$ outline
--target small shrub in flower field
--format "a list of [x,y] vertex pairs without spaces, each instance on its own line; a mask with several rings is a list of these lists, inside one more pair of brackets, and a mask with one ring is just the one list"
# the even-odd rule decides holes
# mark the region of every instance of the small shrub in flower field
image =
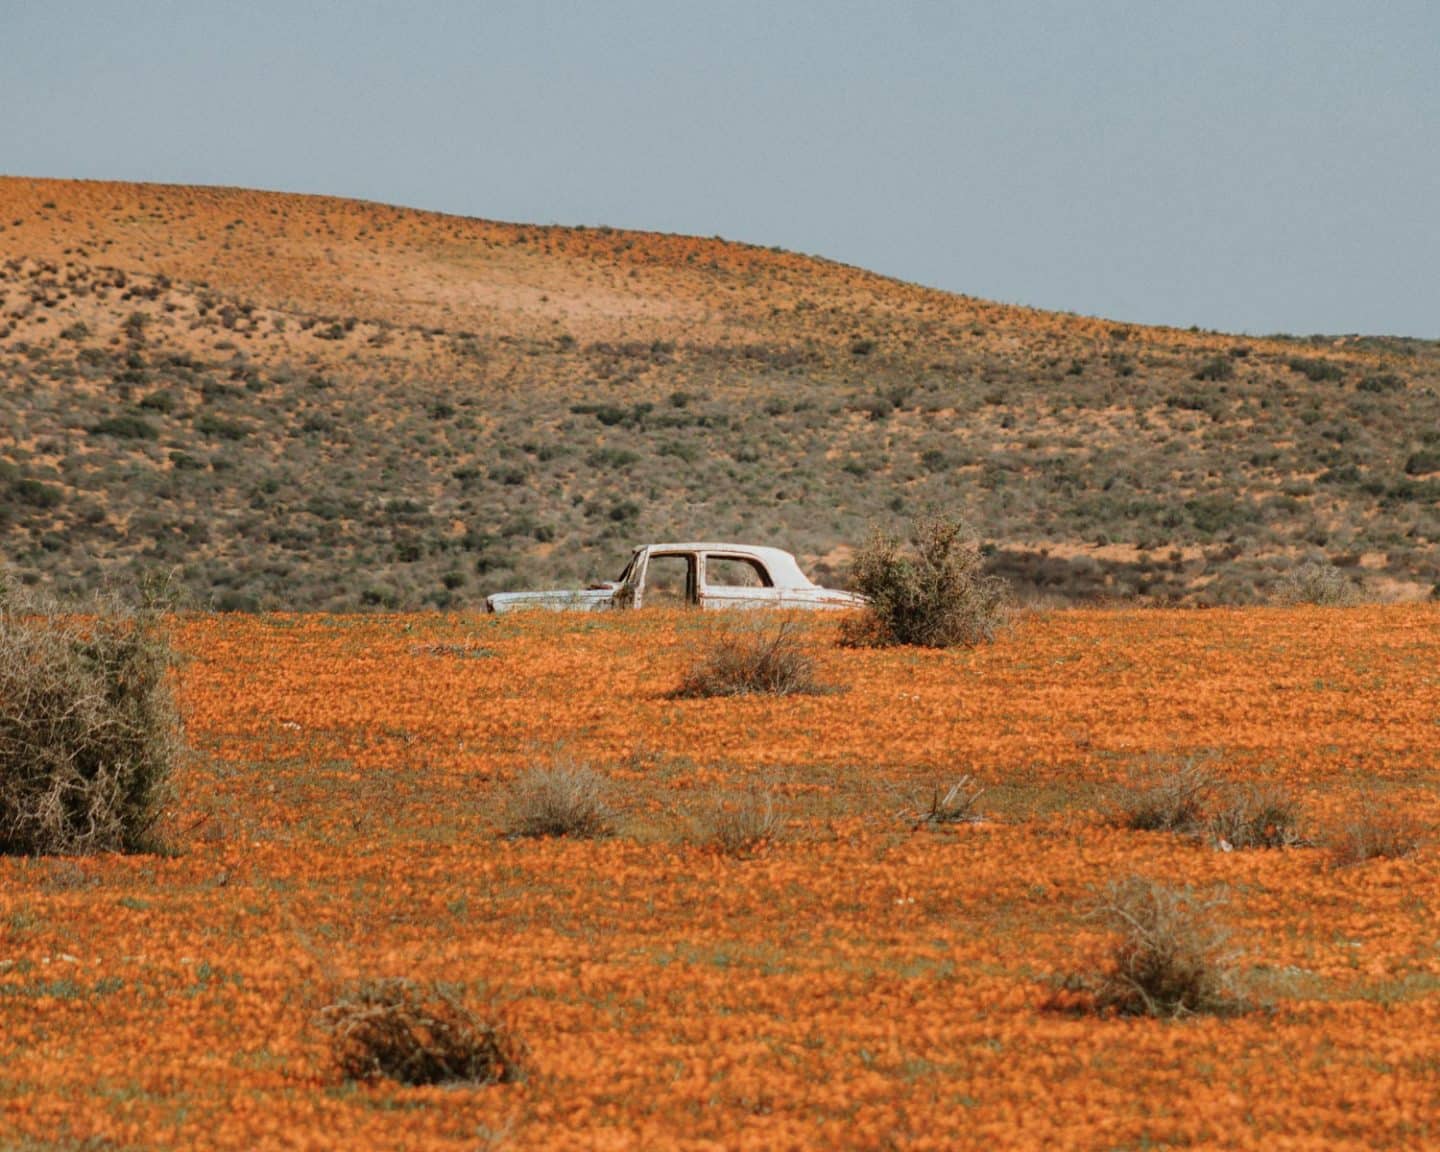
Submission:
[[1232,956],[1225,951],[1226,933],[1214,921],[1215,900],[1203,900],[1189,888],[1175,888],[1143,878],[1133,877],[1110,886],[1089,913],[1113,933],[1112,945],[1097,972],[1066,978],[1066,989],[1085,993],[1096,1011],[1121,1015],[1172,1018],[1201,1014],[1232,1014],[1246,1007]]
[[793,619],[781,619],[777,624],[767,625],[748,621],[724,628],[700,653],[673,694],[675,698],[702,698],[762,694],[775,695],[818,694],[825,691],[816,679],[814,658],[806,649],[799,625]]
[[1430,832],[1414,814],[1403,809],[1383,808],[1371,801],[1357,805],[1356,809],[1344,822],[1331,844],[1335,862],[1342,866],[1359,864],[1376,859],[1399,859],[1416,853]]
[[362,982],[346,989],[320,1013],[321,1026],[330,1033],[335,1062],[346,1077],[355,1080],[391,1079],[410,1086],[463,1082],[484,1084],[512,1082],[522,1076],[524,1048],[504,1025],[477,1017],[461,1000],[457,990],[441,983],[419,984],[403,977]]
[[726,855],[741,858],[751,856],[779,838],[783,825],[770,792],[756,788],[737,796],[725,795],[716,798],[701,827],[702,838]]
[[608,788],[604,777],[587,766],[559,760],[551,764],[533,766],[520,775],[510,786],[506,818],[506,830],[509,835],[522,838],[557,837],[596,838],[609,835],[614,829],[614,814],[606,800]]
[[1197,758],[1188,758],[1173,766],[1158,766],[1137,775],[1117,795],[1118,821],[1122,826],[1139,831],[1166,831],[1180,833],[1194,833],[1204,825],[1207,801],[1217,785],[1207,761]]
[[917,518],[912,527],[913,543],[907,547],[898,537],[877,531],[855,554],[851,577],[854,588],[869,598],[869,605],[845,630],[846,641],[857,646],[912,645],[943,648],[974,645],[994,640],[1011,615],[1010,589],[1003,579],[986,573],[980,546],[963,520],[938,516]]
[[138,851],[152,846],[152,833],[172,793],[172,776],[181,747],[180,724],[168,681],[173,658],[160,614],[152,608],[130,609],[115,599],[98,600],[82,614],[62,610],[0,585],[0,852],[28,854],[75,854],[108,851]]

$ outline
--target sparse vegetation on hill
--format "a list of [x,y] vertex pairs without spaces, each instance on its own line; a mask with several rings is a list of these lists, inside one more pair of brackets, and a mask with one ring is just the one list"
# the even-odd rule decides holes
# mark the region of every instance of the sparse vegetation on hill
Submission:
[[965,508],[991,543],[986,566],[1025,594],[1227,602],[1271,599],[1290,568],[1316,555],[1360,578],[1367,595],[1423,597],[1440,581],[1440,349],[1414,340],[1250,338],[1132,326],[1003,306],[908,285],[817,259],[714,240],[613,231],[507,225],[324,198],[212,189],[5,179],[0,184],[0,531],[6,559],[28,579],[67,592],[95,587],[106,574],[177,564],[196,600],[224,609],[474,606],[488,590],[613,576],[633,541],[733,536],[783,544],[832,582],[869,524],[903,522],[916,507]]

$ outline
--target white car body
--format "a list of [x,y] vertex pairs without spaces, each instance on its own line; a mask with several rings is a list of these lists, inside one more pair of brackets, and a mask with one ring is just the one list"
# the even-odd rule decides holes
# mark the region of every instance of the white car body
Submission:
[[792,554],[773,547],[720,543],[672,543],[638,547],[618,579],[583,590],[498,593],[486,597],[487,612],[499,613],[525,608],[565,609],[594,611],[642,607],[659,603],[695,606],[708,610],[772,607],[806,609],[855,608],[867,602],[857,593],[819,587],[806,578]]

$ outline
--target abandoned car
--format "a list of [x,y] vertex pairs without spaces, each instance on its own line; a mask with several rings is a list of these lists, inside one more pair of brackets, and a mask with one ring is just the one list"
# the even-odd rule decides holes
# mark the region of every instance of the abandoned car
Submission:
[[655,544],[637,548],[617,580],[595,584],[584,590],[530,591],[492,594],[486,598],[487,611],[496,613],[528,608],[595,610],[687,605],[710,609],[773,607],[798,608],[852,608],[867,602],[860,594],[816,586],[804,575],[793,555],[778,548],[720,543]]

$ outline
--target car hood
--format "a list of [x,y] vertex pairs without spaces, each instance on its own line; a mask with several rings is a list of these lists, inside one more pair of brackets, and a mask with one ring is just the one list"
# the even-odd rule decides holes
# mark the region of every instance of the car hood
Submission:
[[532,608],[562,610],[604,610],[614,607],[615,590],[611,588],[590,590],[565,590],[523,591],[492,594],[486,598],[486,609],[495,613]]

